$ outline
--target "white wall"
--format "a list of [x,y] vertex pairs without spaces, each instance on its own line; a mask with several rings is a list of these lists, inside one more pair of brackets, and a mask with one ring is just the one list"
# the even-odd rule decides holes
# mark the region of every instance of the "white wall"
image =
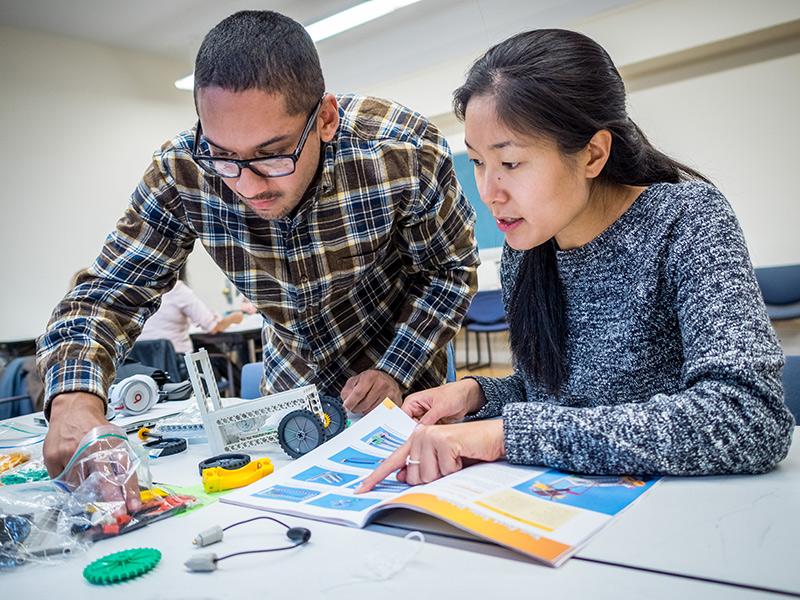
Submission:
[[696,166],[719,187],[730,201],[742,225],[754,265],[759,266],[800,263],[800,208],[798,204],[798,189],[793,180],[797,162],[797,143],[800,138],[800,121],[796,114],[800,101],[800,53],[649,89],[631,94],[632,116],[649,134],[655,144],[669,153]]
[[620,67],[629,91],[630,113],[656,146],[701,170],[725,193],[741,222],[755,266],[800,263],[800,209],[797,186],[792,181],[800,132],[800,5],[797,0],[664,0],[647,2],[576,24],[576,28],[602,43]]
[[88,265],[98,253],[105,238],[119,218],[153,151],[177,132],[192,125],[195,118],[191,95],[174,89],[172,82],[186,72],[188,66],[59,37],[40,34],[0,27],[0,162],[3,166],[4,180],[0,197],[0,283],[0,341],[34,337],[43,331],[52,309],[66,291],[73,272]]
[[[755,266],[800,263],[800,207],[793,177],[800,126],[800,4],[797,0],[649,0],[615,10],[581,22],[562,25],[585,33],[605,46],[621,71],[629,91],[630,112],[656,146],[703,171],[723,190],[740,219]],[[391,97],[424,112],[443,130],[455,152],[464,152],[463,127],[450,113],[451,91],[460,84],[475,56],[466,57],[361,91]],[[520,31],[536,25],[520,23]]]
[[[38,336],[74,272],[92,261],[122,212],[155,147],[195,121],[191,94],[173,89],[171,82],[189,72],[191,62],[179,63],[64,38],[0,27],[0,161],[6,174],[0,204],[0,282],[0,342]],[[797,108],[800,104],[800,36],[757,44],[742,43],[749,37],[800,21],[800,3],[796,0],[649,0],[579,23],[562,24],[593,36],[611,52],[631,90],[631,112],[658,145],[710,174],[728,196],[741,220],[756,265],[800,263],[800,216],[793,177],[800,118]],[[432,117],[442,128],[455,150],[463,150],[463,130],[450,114],[450,95],[475,57],[471,56],[359,91],[394,98]],[[201,249],[189,260],[192,285],[209,305],[220,310],[228,307],[220,292],[225,280]],[[537,24],[520,23],[521,31]]]

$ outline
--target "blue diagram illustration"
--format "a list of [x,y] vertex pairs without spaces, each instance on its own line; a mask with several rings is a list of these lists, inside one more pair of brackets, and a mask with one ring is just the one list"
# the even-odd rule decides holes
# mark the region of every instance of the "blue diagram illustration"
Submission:
[[351,447],[347,447],[328,459],[333,462],[347,465],[351,467],[373,470],[384,460],[384,457],[375,456],[357,450]]
[[303,481],[335,486],[343,486],[357,479],[360,476],[353,474],[340,472],[329,470],[314,466],[293,477],[293,479]]
[[654,484],[654,480],[649,477],[617,476],[587,476],[565,473],[555,470],[550,470],[515,487],[519,491],[546,500],[611,515],[615,514],[631,503]]
[[406,439],[382,427],[379,427],[361,440],[372,447],[392,452],[401,446],[406,440]]
[[281,500],[292,502],[302,502],[319,495],[320,492],[308,489],[287,487],[285,486],[276,485],[253,494],[254,497],[258,497]]
[[317,498],[308,503],[309,504],[316,506],[338,510],[343,510],[357,512],[364,510],[379,502],[381,500],[360,497],[344,496],[333,494],[330,494]]
[[[371,491],[375,492],[394,493],[399,493],[406,490],[410,487],[408,484],[392,479],[388,478],[374,485]],[[348,486],[349,488],[353,488],[357,487],[358,483]]]

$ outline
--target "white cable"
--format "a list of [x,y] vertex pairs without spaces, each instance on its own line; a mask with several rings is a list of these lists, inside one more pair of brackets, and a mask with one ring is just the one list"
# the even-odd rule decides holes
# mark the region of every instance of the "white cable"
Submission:
[[326,587],[327,590],[337,587],[371,581],[385,581],[402,571],[421,551],[425,542],[424,535],[418,531],[414,531],[405,535],[399,549],[387,552],[380,549],[370,552],[364,562],[363,566],[347,580],[342,581]]

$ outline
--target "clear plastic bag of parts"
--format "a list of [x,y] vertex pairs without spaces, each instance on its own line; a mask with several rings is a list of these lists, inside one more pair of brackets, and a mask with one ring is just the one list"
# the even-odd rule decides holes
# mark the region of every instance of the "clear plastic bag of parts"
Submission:
[[45,435],[35,427],[31,428],[13,421],[0,423],[0,487],[33,482],[50,479],[45,467],[42,455],[42,443]]
[[84,438],[63,473],[54,480],[38,481],[0,487],[0,569],[14,568],[24,564],[50,562],[81,552],[92,542],[126,533],[185,510],[194,503],[194,498],[172,494],[153,488],[146,455],[140,445],[130,443],[124,432],[114,426],[108,425],[93,429]]
[[67,524],[63,521],[61,509],[69,494],[56,486],[50,480],[24,484],[0,487],[0,570],[13,568],[24,564],[48,562],[76,553],[83,549],[83,544],[69,533]]
[[42,451],[42,445],[45,435],[41,428],[28,426],[14,421],[0,422],[0,485],[4,485],[2,479],[9,474],[28,468],[37,460],[41,461]]
[[7,469],[0,469],[0,486],[7,486],[46,480],[50,479],[45,466],[41,453],[41,446],[40,446],[0,456],[0,465],[5,461],[13,466]]
[[174,437],[185,438],[189,443],[207,441],[207,436],[204,427],[200,410],[196,402],[194,402],[177,415],[160,420],[157,425],[153,428],[153,432],[166,437]]

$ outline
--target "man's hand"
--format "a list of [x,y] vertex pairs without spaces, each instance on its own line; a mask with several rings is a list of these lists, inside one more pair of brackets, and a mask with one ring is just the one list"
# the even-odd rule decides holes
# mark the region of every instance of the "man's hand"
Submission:
[[435,388],[412,394],[407,396],[402,406],[403,411],[423,425],[432,425],[438,423],[449,423],[462,419],[468,414],[476,412],[486,404],[486,398],[480,385],[474,379],[462,379],[461,381],[449,383]]
[[[86,434],[97,427],[109,424],[105,416],[103,401],[95,395],[83,392],[61,394],[53,398],[50,409],[50,417],[49,428],[43,446],[44,463],[52,479],[61,474],[72,458]],[[137,510],[141,504],[136,473],[128,473],[121,488],[112,478],[104,477],[108,484],[103,483],[101,491],[103,498],[109,501],[122,501],[129,511]],[[123,454],[119,453],[119,475],[128,471],[131,467]],[[69,481],[70,486],[77,487],[82,481]],[[80,479],[84,479],[90,474],[81,472]]]
[[61,474],[77,449],[80,442],[90,430],[96,427],[109,424],[105,416],[103,401],[98,397],[92,394],[81,392],[59,394],[51,401],[49,428],[43,446],[44,463],[52,479]]
[[397,480],[412,485],[427,483],[452,473],[477,462],[487,462],[499,460],[505,457],[503,422],[500,418],[491,420],[444,425],[418,426],[406,442],[376,468],[356,489],[356,493],[364,493],[369,491],[392,472],[397,471]]
[[398,405],[402,405],[402,393],[399,384],[390,376],[382,371],[374,370],[368,370],[348,379],[341,393],[345,409],[351,412],[365,414],[369,412],[382,402],[387,397]]

